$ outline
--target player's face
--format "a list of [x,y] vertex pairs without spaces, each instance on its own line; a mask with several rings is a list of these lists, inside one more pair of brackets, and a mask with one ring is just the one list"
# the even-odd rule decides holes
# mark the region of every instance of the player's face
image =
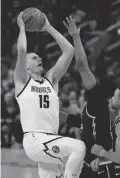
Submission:
[[118,89],[116,89],[114,93],[114,96],[111,98],[110,103],[111,108],[116,110],[120,109],[120,90]]
[[34,73],[41,74],[43,70],[42,61],[42,60],[38,55],[34,53],[31,53],[27,55],[28,62],[27,67],[32,73]]

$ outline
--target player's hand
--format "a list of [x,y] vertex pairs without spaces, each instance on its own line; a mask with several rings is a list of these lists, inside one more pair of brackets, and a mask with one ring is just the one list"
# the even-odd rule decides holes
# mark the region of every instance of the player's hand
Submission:
[[45,19],[45,23],[42,29],[38,30],[41,31],[48,31],[49,27],[51,26],[49,21],[48,20],[47,16],[43,13]]
[[91,153],[97,156],[102,157],[102,153],[106,151],[104,149],[102,146],[95,144],[91,149]]
[[80,28],[77,28],[75,21],[70,14],[69,19],[67,16],[66,18],[67,24],[64,20],[63,23],[66,28],[67,28],[68,32],[71,36],[75,36],[73,35],[81,33],[80,32]]
[[20,28],[23,27],[25,27],[25,25],[22,18],[23,12],[20,12],[17,18],[17,23]]
[[98,171],[100,163],[100,159],[98,158],[96,158],[96,159],[92,161],[90,165],[91,165],[92,171],[94,172]]

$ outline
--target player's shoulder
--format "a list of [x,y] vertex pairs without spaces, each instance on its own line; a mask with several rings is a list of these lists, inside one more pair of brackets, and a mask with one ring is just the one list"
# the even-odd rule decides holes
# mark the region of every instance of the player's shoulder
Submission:
[[15,96],[18,97],[20,96],[28,85],[31,79],[30,75],[25,82],[20,81],[22,82],[19,81],[15,81]]
[[99,77],[99,81],[101,88],[102,91],[105,97],[106,99],[107,97],[107,99],[112,97],[114,94],[115,89],[116,91],[116,84],[114,83],[114,79],[112,77],[106,76],[101,76],[103,77]]

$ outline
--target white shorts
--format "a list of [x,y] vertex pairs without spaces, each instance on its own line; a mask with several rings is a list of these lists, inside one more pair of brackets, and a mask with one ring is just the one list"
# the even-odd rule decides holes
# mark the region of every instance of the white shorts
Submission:
[[64,137],[56,135],[49,135],[42,133],[26,133],[23,139],[23,146],[28,157],[34,161],[39,162],[59,164],[62,164],[63,162],[63,157],[67,155],[69,156],[68,149],[64,149],[67,147],[64,145],[68,144],[65,142],[65,139],[68,137]]
[[[38,165],[39,170],[39,174],[43,174],[39,177],[46,178],[50,178],[62,177],[63,169],[65,163],[72,151],[73,151],[75,143],[76,143],[76,139],[71,138],[67,137],[64,137],[56,135],[48,135],[44,133],[34,133],[30,132],[25,134],[23,140],[23,146],[27,155],[30,159],[39,163]],[[55,169],[50,168],[49,164],[50,165]],[[59,169],[58,167],[59,164]],[[55,175],[57,176],[52,176]],[[51,177],[50,176],[51,174]]]

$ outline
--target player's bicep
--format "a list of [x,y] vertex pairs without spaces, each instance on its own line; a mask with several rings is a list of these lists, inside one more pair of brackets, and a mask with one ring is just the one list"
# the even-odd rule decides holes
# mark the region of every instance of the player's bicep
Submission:
[[28,79],[27,68],[27,55],[25,50],[23,49],[22,49],[18,51],[18,59],[17,60],[15,69],[14,73],[14,77],[15,85],[17,82],[26,83],[27,79]]
[[93,88],[96,84],[97,83],[96,80],[95,76],[93,75],[89,68],[90,67],[83,67],[85,66],[79,68],[79,70],[80,74],[82,78],[83,83],[86,89],[89,90]]

